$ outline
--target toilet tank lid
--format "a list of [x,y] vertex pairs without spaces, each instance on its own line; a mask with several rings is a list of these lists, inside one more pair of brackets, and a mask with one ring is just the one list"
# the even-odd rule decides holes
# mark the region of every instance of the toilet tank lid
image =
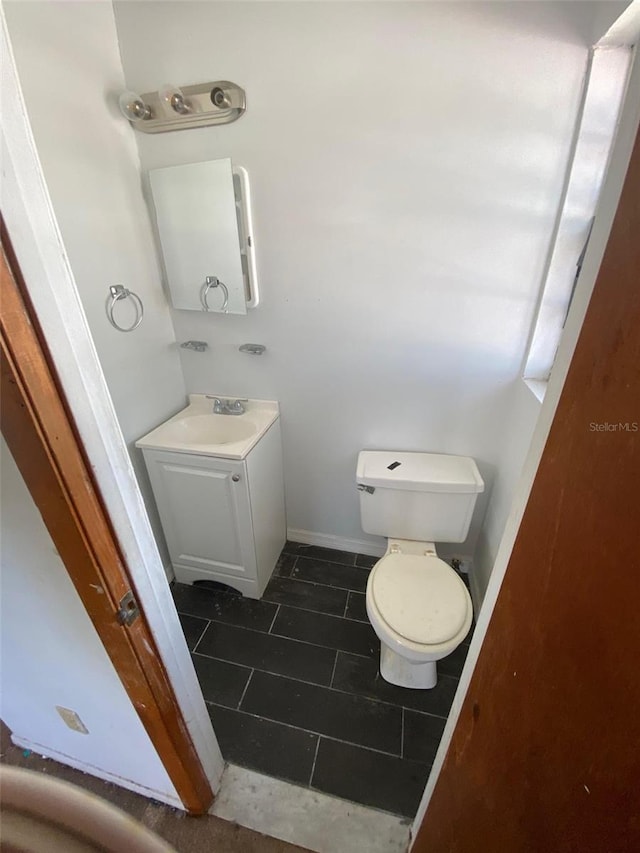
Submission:
[[361,451],[358,456],[357,473],[357,484],[384,488],[420,491],[460,493],[479,493],[484,491],[484,483],[474,460],[470,457],[417,452],[371,451]]

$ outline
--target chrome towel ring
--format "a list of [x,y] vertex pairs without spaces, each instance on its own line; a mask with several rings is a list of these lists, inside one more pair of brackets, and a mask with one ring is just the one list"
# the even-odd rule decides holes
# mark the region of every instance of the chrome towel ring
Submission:
[[220,287],[223,293],[223,302],[219,310],[224,313],[226,313],[228,308],[228,301],[229,295],[227,286],[216,277],[214,276],[206,276],[204,284],[202,286],[200,296],[201,303],[204,311],[212,311],[207,299],[208,292],[212,289]]
[[[123,332],[131,332],[140,326],[144,315],[144,309],[143,304],[138,295],[121,285],[110,286],[110,296],[107,301],[106,309],[107,317],[111,325],[116,329]],[[114,308],[117,302],[126,298],[131,298],[134,304],[136,313],[136,318],[132,325],[125,327],[120,326],[116,321],[114,317]]]

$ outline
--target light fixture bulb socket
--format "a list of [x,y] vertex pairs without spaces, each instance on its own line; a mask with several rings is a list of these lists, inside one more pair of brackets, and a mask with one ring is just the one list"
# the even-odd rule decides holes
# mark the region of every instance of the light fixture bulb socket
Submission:
[[185,98],[183,93],[180,88],[171,84],[166,84],[160,89],[158,93],[160,100],[178,114],[183,115],[190,113],[192,110],[190,105]]
[[227,92],[219,87],[215,87],[211,90],[210,97],[211,102],[217,107],[221,109],[229,109],[231,106],[231,100]]
[[152,112],[149,106],[145,104],[140,96],[134,92],[129,90],[122,93],[119,99],[119,107],[122,114],[130,121],[146,120],[152,118]]

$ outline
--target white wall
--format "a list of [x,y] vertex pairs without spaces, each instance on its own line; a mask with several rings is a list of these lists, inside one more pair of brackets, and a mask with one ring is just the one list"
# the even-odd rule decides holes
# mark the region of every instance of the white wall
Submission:
[[477,614],[481,605],[486,591],[511,507],[512,500],[520,477],[540,411],[541,402],[519,377],[512,385],[509,411],[504,423],[502,453],[495,470],[492,492],[478,539],[471,581],[471,588]]
[[[584,244],[585,230],[597,207],[603,175],[611,152],[626,87],[626,80],[631,60],[629,48],[623,47],[616,50],[597,51],[594,60],[596,73],[592,68],[589,98],[580,122],[580,134],[575,151],[567,193],[560,216],[559,229],[550,246],[550,267],[544,278],[545,291],[543,301],[547,303],[550,278],[569,277],[569,284],[573,281],[576,260]],[[503,450],[497,465],[492,493],[478,540],[471,586],[477,612],[483,600],[502,541],[503,535],[540,413],[542,402],[523,381],[513,383]],[[630,3],[593,3],[595,13],[591,38],[595,44]],[[555,357],[560,328],[551,328],[552,335],[551,356]],[[527,358],[525,375],[531,376],[531,350]],[[563,320],[566,311],[566,304],[561,312]]]
[[[422,823],[444,762],[500,590],[554,417],[604,255],[634,144],[640,128],[640,62],[637,46],[631,68],[628,88],[614,145],[597,208],[591,237],[547,389],[533,432],[515,488],[487,590],[483,607],[478,619],[460,681],[425,791],[414,822],[413,838],[415,842],[415,830]],[[640,25],[640,15],[632,23]],[[639,25],[635,33],[640,33]]]
[[[281,402],[289,528],[378,543],[361,532],[354,478],[356,455],[361,448],[422,449],[473,455],[489,484],[506,442],[512,385],[519,372],[565,172],[591,36],[595,4],[569,3],[152,3],[126,2],[114,4],[127,85],[138,91],[152,91],[168,80],[177,85],[231,78],[247,90],[247,114],[233,125],[159,135],[136,134],[143,169],[229,156],[248,169],[251,178],[262,304],[245,318],[205,316],[194,312],[172,312],[178,339],[199,338],[209,341],[210,351],[181,355],[189,391],[276,398]],[[267,355],[255,359],[236,350],[245,340],[267,345]],[[469,543],[455,550],[471,550],[486,501],[484,496]]]
[[629,48],[613,49],[609,47],[593,49],[590,70],[564,198],[550,257],[527,358],[524,374],[528,379],[547,381],[551,370],[573,292],[577,267],[588,238],[619,118],[619,113],[626,89],[631,52]]
[[[129,445],[138,479],[146,498],[151,492],[140,452],[131,446],[135,440],[185,404],[185,387],[169,312],[161,287],[159,270],[144,201],[141,193],[139,159],[133,136],[117,110],[117,96],[125,88],[112,6],[110,2],[5,2],[3,6],[29,117],[55,213],[125,441]],[[122,284],[139,294],[144,303],[145,317],[141,327],[129,334],[118,332],[106,321],[105,304],[112,284]],[[153,500],[147,502],[165,566],[169,563]],[[118,310],[117,315],[127,325],[130,316]]]
[[[1,440],[2,474],[2,551],[0,647],[2,653],[0,671],[1,715],[17,743],[122,785],[180,806],[180,800],[83,606],[6,445]],[[88,735],[69,730],[55,709],[56,705],[75,710],[89,731]]]

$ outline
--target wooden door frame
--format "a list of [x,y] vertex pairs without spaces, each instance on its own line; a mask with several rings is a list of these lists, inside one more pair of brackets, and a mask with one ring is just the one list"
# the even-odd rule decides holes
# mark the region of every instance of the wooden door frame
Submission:
[[84,606],[161,761],[187,811],[193,814],[205,814],[213,801],[213,791],[189,733],[145,615],[143,602],[138,603],[139,613],[129,625],[119,618],[123,598],[136,588],[128,572],[77,433],[28,298],[27,290],[4,223],[0,218],[1,255],[0,260],[0,369],[2,386],[1,427],[8,446]]
[[31,131],[6,28],[4,13],[0,6],[0,44],[3,61],[2,89],[3,119],[0,132],[3,149],[2,213],[27,285],[29,297],[86,454],[138,597],[144,608],[156,646],[200,762],[213,790],[217,790],[225,766],[176,612],[164,570],[124,439],[121,433],[57,225]]
[[[625,245],[621,237],[633,219],[629,212],[635,206],[637,223],[638,179],[640,167],[640,57],[636,55],[630,78],[625,105],[606,179],[600,199],[589,248],[563,336],[535,432],[501,543],[460,684],[427,787],[414,824],[412,850],[441,850],[438,832],[442,827],[443,802],[439,788],[441,780],[446,788],[448,774],[450,782],[452,763],[465,764],[461,751],[460,734],[474,711],[469,692],[485,640],[491,629],[491,619],[500,596],[517,540],[527,518],[527,506],[539,473],[543,472],[544,453],[573,359],[580,346],[589,347],[589,338],[597,341],[603,321],[603,312],[587,316],[595,286],[608,293],[607,280],[597,281],[601,271],[611,285],[624,262],[612,247],[618,228],[616,246]],[[451,797],[443,806],[453,811],[455,797]],[[439,817],[434,820],[431,808],[435,803]],[[476,838],[474,849],[483,849]],[[446,850],[454,849],[450,838]],[[610,265],[608,271],[604,266],[604,260]],[[533,538],[529,529],[529,544]],[[522,547],[518,556],[522,559]]]

